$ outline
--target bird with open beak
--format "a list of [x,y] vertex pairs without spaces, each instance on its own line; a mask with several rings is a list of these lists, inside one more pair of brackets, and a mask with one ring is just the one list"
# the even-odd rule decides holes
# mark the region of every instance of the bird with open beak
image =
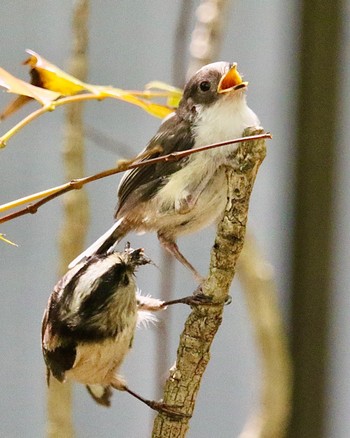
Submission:
[[[117,211],[115,215],[116,221],[110,229],[70,264],[70,268],[82,260],[97,254],[103,254],[130,231],[142,232],[156,231],[162,245],[169,251],[184,265],[191,270],[198,281],[203,279],[179,250],[175,240],[179,236],[195,232],[217,221],[222,217],[226,203],[227,189],[225,166],[233,166],[237,144],[227,146],[197,153],[175,162],[160,162],[126,172],[119,186]],[[237,65],[226,62],[217,62],[203,67],[187,82],[178,109],[164,120],[159,129],[142,153],[142,160],[199,147],[208,144],[230,140],[241,136],[245,128],[259,126],[259,120],[253,111],[247,106],[245,93],[248,83],[243,80],[237,69]],[[161,146],[161,152],[154,152],[155,146]]]

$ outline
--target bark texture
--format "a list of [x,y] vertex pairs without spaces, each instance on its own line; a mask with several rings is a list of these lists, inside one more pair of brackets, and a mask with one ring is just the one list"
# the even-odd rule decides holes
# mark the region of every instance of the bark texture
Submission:
[[[197,395],[202,377],[210,358],[210,348],[216,333],[221,323],[224,303],[228,295],[229,289],[235,273],[237,260],[243,247],[246,230],[250,197],[258,169],[266,154],[265,140],[259,140],[241,143],[233,160],[233,166],[226,169],[228,184],[227,203],[224,215],[218,226],[215,242],[211,252],[211,258],[209,274],[202,286],[202,292],[219,305],[215,306],[199,306],[194,308],[188,318],[181,336],[177,354],[176,365],[170,370],[170,375],[166,382],[163,401],[167,404],[172,405],[189,417],[170,417],[162,413],[157,415],[154,424],[152,438],[178,438],[185,437],[189,427],[189,420],[193,413]],[[263,133],[262,129],[247,128],[244,133],[245,136]]]

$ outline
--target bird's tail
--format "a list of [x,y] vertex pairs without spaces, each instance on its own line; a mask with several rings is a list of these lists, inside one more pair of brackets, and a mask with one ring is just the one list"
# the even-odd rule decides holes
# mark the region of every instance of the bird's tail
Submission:
[[86,387],[89,393],[96,402],[101,405],[107,407],[109,407],[111,404],[112,389],[110,385],[92,384],[94,385],[86,385]]
[[79,263],[85,260],[94,255],[98,255],[106,253],[113,245],[123,238],[126,233],[122,226],[123,222],[123,218],[122,218],[115,222],[113,226],[84,251],[79,255],[69,264],[68,268],[71,269]]

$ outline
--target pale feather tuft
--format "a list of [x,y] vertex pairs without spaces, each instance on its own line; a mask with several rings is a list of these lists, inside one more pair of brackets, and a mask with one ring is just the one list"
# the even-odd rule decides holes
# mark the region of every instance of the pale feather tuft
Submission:
[[160,299],[153,298],[149,295],[142,295],[140,290],[138,289],[136,296],[138,304],[137,321],[137,328],[144,327],[148,327],[151,325],[155,325],[158,321],[157,317],[151,312],[157,311],[162,309],[161,305],[162,305],[163,301],[159,300]]
[[137,328],[149,328],[150,325],[156,325],[158,321],[158,318],[152,313],[153,312],[140,310],[137,315]]

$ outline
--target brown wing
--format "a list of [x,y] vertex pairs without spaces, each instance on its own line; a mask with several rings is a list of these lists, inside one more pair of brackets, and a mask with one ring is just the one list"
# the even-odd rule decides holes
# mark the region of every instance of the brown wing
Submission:
[[[186,159],[184,159],[174,162],[161,162],[151,165],[134,169],[126,173],[118,189],[119,202],[116,217],[119,217],[119,214],[137,204],[151,199],[166,182],[171,174],[182,168]],[[194,145],[194,140],[189,122],[181,119],[176,113],[163,123],[160,127],[157,133],[151,140],[144,151],[152,149],[159,144],[163,149],[162,153],[150,154],[144,160],[168,154],[174,152],[191,149]]]

